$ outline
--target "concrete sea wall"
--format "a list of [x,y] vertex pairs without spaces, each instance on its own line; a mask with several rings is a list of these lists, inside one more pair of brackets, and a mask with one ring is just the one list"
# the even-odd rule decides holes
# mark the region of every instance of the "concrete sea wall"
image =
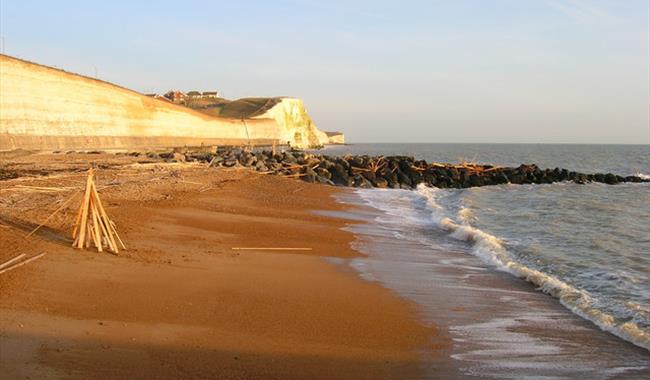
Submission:
[[295,146],[304,147],[326,143],[326,135],[317,129],[305,111],[301,101],[297,99],[284,99],[267,116],[244,120],[212,117],[190,109],[150,97],[113,84],[25,61],[0,54],[0,150],[23,149],[51,150],[58,149],[129,148],[180,146],[184,145],[247,144],[268,144],[275,140],[279,143],[289,142]]

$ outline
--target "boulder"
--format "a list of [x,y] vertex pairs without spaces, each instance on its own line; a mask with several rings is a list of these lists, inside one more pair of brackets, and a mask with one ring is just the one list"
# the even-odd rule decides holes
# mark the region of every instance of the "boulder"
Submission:
[[331,179],[332,173],[331,175],[330,171],[325,168],[319,166],[316,170],[315,170],[318,175],[327,179]]
[[316,176],[315,180],[316,180],[317,183],[331,185],[331,186],[335,186],[335,185],[330,179],[322,177],[323,176]]
[[372,182],[372,184],[376,187],[381,188],[385,188],[389,186],[389,183],[385,178],[381,177],[375,177],[375,178]]
[[344,168],[341,164],[337,163],[330,169],[331,177],[332,182],[337,185],[342,186],[351,186],[353,183],[352,179],[349,176],[346,168]]
[[359,174],[354,177],[354,187],[365,188],[372,188],[373,184],[367,179],[363,176]]
[[236,165],[238,165],[238,160],[235,158],[229,158],[225,160],[224,159],[223,166],[228,167],[233,167]]
[[605,183],[612,185],[620,182],[618,177],[615,175],[611,173],[609,173],[605,175],[603,179]]

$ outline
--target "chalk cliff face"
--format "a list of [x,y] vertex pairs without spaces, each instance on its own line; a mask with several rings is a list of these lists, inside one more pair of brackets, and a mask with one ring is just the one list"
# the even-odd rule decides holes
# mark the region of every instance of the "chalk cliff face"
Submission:
[[294,99],[282,99],[263,116],[259,115],[244,121],[238,118],[214,117],[187,108],[149,97],[109,83],[24,61],[0,54],[0,150],[23,148],[28,149],[59,149],[126,148],[188,145],[238,144],[269,144],[274,141],[301,147],[324,144],[327,140],[323,132],[317,129],[305,111],[301,101]]
[[328,138],[328,143],[331,144],[339,145],[341,144],[345,144],[344,134],[340,132],[326,132],[326,134]]
[[324,145],[328,143],[329,139],[326,133],[319,130],[316,126],[306,110],[302,100],[294,98],[281,98],[278,103],[258,116],[252,117],[255,119],[273,119],[280,125],[285,132],[285,139],[282,141],[290,141],[299,146],[313,146]]

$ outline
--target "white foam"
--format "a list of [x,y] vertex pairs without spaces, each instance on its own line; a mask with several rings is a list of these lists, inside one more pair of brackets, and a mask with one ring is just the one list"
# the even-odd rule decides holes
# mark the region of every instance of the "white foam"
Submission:
[[[439,197],[450,194],[448,190],[432,188],[421,185],[413,192],[399,190],[400,194],[391,196],[383,192],[379,193],[372,191],[361,192],[362,197],[372,206],[395,215],[399,215],[406,212],[408,216],[406,220],[410,223],[420,221],[426,224],[432,224],[445,231],[454,239],[472,244],[471,253],[498,269],[524,279],[538,286],[541,291],[559,299],[560,303],[576,314],[594,323],[602,329],[650,351],[650,332],[643,330],[632,322],[618,323],[613,316],[603,312],[594,307],[595,299],[587,292],[576,288],[558,278],[529,267],[517,261],[504,246],[503,241],[497,237],[472,226],[473,216],[469,208],[461,206],[456,215],[448,215],[449,211],[438,204]],[[413,202],[418,201],[417,196],[424,200],[430,213],[429,220],[422,220],[422,216],[411,211],[401,210],[396,212],[395,206],[404,206],[404,202],[409,199]]]
[[635,175],[640,178],[646,180],[650,180],[650,175],[642,173],[636,173]]

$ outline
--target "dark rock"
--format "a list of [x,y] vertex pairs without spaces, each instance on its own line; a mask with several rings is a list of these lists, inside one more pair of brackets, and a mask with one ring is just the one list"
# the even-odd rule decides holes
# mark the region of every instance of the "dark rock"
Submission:
[[620,182],[617,176],[611,173],[609,173],[604,176],[604,182],[611,185],[616,184]]
[[335,185],[330,179],[322,177],[323,176],[317,176],[316,178],[316,182],[318,183],[325,184],[333,186],[335,186]]
[[403,184],[409,187],[409,188],[412,187],[412,182],[410,177],[403,172],[399,170],[397,170],[397,174],[398,182],[401,184]]
[[580,173],[576,173],[575,177],[574,177],[573,181],[578,184],[586,184],[589,180],[587,175]]
[[374,181],[373,179],[372,181],[373,185],[379,188],[385,188],[389,186],[389,183],[385,178],[381,177],[375,177]]
[[370,171],[364,171],[360,173],[362,174],[361,175],[367,179],[367,180],[372,182],[373,181],[376,179],[376,175],[374,172]]
[[353,180],[349,176],[346,168],[344,168],[341,164],[337,163],[330,169],[331,175],[331,179],[336,185],[343,186],[350,186],[353,184]]
[[484,179],[478,175],[476,174],[471,174],[469,177],[468,181],[470,186],[473,187],[483,186],[484,184]]
[[356,167],[359,168],[364,168],[368,167],[364,164],[364,161],[362,157],[358,156],[354,156],[349,161],[351,165]]
[[372,188],[373,184],[367,179],[362,175],[358,174],[354,177],[354,187],[365,188]]
[[340,158],[336,160],[335,159],[335,163],[341,165],[347,172],[350,168],[350,165],[348,161],[346,159]]
[[318,166],[320,167],[316,168],[316,172],[318,175],[327,179],[331,179],[332,173],[331,175],[330,171],[325,168]]
[[316,180],[317,175],[315,171],[308,167],[307,167],[303,176],[302,177],[303,180],[310,183],[314,183]]
[[255,164],[255,169],[258,171],[267,171],[268,169],[268,168],[264,162],[265,161],[258,160]]
[[234,158],[228,158],[223,162],[223,166],[228,167],[233,167],[238,164],[238,161]]
[[257,158],[254,156],[251,155],[245,158],[240,161],[244,166],[249,167],[253,165],[257,162]]
[[510,181],[508,177],[505,173],[497,173],[493,178],[494,183],[497,184],[506,184],[510,182]]
[[213,159],[213,154],[208,152],[193,152],[191,153],[187,153],[185,154],[186,160],[191,162],[195,161],[204,162],[209,162]]

